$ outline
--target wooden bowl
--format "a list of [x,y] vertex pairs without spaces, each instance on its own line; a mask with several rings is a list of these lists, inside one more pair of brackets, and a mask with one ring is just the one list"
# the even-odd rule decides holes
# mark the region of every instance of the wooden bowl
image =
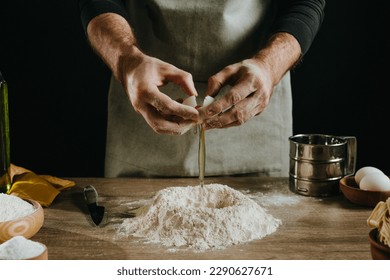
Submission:
[[37,201],[29,199],[23,199],[33,205],[35,209],[32,213],[26,216],[15,219],[10,221],[0,222],[0,243],[4,242],[10,239],[15,236],[24,236],[25,238],[29,238],[35,235],[39,231],[43,224],[44,220],[44,212],[42,207]]
[[373,229],[369,232],[369,237],[371,252],[372,258],[375,260],[390,260],[390,247],[380,242],[377,238],[378,233],[378,229],[377,228]]
[[348,200],[355,204],[372,207],[372,208],[376,206],[378,202],[382,201],[386,201],[387,198],[390,197],[390,191],[383,192],[377,191],[369,191],[360,189],[358,185],[355,181],[354,176],[346,176],[341,179],[339,183],[341,191]]

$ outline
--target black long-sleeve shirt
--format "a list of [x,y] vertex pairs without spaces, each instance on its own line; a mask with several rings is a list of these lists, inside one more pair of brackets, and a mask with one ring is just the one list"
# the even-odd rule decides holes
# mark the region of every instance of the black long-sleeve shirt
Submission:
[[[319,29],[323,21],[324,16],[325,0],[277,0],[278,8],[278,14],[271,30],[272,33],[281,32],[286,32],[292,34],[298,41],[301,47],[302,55],[303,55],[307,52]],[[128,17],[123,0],[78,0],[82,23],[85,31],[90,20],[100,14],[105,13],[115,13],[120,15],[127,19]]]

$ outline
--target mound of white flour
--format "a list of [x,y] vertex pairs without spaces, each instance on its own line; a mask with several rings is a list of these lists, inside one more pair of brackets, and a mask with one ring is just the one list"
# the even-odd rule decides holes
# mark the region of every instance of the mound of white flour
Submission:
[[274,232],[281,223],[255,202],[244,194],[225,185],[215,184],[209,184],[202,187],[198,186],[176,187],[169,187],[158,192],[151,201],[148,210],[136,217],[124,220],[119,230],[123,234],[146,238],[146,242],[159,243],[169,247],[188,247],[200,251],[216,248],[220,249],[232,245],[259,239]]

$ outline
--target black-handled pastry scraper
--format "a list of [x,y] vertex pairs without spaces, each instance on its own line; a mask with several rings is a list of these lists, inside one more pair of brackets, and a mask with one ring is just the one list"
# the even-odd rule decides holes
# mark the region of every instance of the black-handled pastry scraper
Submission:
[[84,188],[84,195],[87,206],[90,213],[91,218],[95,225],[99,225],[102,221],[104,216],[105,211],[105,207],[97,204],[98,196],[98,194],[96,190],[92,185],[89,185]]

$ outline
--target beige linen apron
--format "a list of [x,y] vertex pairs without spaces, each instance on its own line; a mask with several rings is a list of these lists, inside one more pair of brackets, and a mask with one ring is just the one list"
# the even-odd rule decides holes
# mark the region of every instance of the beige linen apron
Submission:
[[[127,4],[130,20],[140,47],[145,53],[163,60],[191,73],[194,79],[196,88],[199,94],[198,105],[202,102],[207,85],[207,78],[226,66],[251,56],[263,43],[267,28],[274,15],[273,8],[270,0],[217,0],[213,1],[191,0],[154,0],[146,1],[128,0]],[[161,135],[155,133],[147,124],[143,117],[135,112],[121,85],[112,77],[109,92],[107,142],[105,170],[105,177],[142,176],[198,176],[198,135],[192,130],[181,136]],[[292,102],[289,72],[276,87],[270,103],[263,113],[238,127],[210,130],[206,131],[206,175],[226,175],[250,173],[271,176],[288,176],[288,138],[292,133]],[[187,97],[176,85],[169,84],[160,90],[174,99]]]

